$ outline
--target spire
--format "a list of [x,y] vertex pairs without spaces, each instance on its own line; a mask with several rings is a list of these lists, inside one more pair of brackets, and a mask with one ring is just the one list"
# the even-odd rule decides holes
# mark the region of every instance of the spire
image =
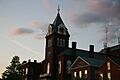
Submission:
[[61,18],[60,13],[59,15],[60,10],[59,3],[58,5],[58,10],[57,8],[58,13],[53,23],[54,26],[57,26],[61,24],[62,22],[64,24],[62,19]]
[[60,11],[60,7],[58,3],[58,10],[57,8],[59,14]]

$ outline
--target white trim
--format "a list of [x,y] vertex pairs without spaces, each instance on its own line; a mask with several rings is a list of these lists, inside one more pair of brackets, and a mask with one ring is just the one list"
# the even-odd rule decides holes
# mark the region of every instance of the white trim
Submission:
[[77,61],[79,59],[80,59],[87,64],[90,65],[89,63],[79,56],[78,56],[71,66],[70,69],[72,69],[72,68]]

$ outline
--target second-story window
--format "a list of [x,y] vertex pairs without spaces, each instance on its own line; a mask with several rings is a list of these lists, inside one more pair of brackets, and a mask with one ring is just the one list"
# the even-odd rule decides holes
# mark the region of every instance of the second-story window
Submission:
[[110,70],[110,62],[107,62],[107,69]]

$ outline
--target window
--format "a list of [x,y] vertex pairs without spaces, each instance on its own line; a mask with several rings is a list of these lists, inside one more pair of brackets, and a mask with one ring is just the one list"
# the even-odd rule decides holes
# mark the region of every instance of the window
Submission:
[[79,77],[82,78],[82,71],[79,71]]
[[47,66],[47,72],[49,75],[50,71],[50,63],[48,63]]
[[65,40],[63,40],[63,46],[65,46]]
[[27,80],[27,78],[24,79]]
[[62,39],[57,38],[57,46],[62,46],[60,47],[65,46],[65,41],[66,40]]
[[108,80],[111,80],[111,73],[109,71],[108,76]]
[[74,72],[74,77],[77,77],[77,72]]
[[72,62],[69,60],[68,59],[66,64],[67,74],[70,74],[70,69]]
[[110,70],[110,62],[107,62],[107,69]]
[[52,32],[52,27],[50,25],[48,28],[48,34],[51,34]]
[[58,66],[59,64],[58,71],[59,69],[59,74],[61,74],[61,61],[59,61]]
[[27,67],[25,72],[26,72],[27,75],[28,73],[28,69]]
[[100,76],[100,80],[103,80],[103,74],[101,72]]
[[87,78],[87,75],[88,71],[86,69],[84,72],[85,78]]

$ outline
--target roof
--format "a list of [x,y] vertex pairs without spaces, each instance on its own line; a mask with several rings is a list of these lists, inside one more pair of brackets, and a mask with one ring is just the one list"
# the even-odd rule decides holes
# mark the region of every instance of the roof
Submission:
[[53,23],[54,26],[59,26],[62,22],[64,24],[61,18],[59,13],[58,13],[56,18],[55,19]]
[[[110,48],[110,52],[112,52],[120,49],[120,45],[115,45],[117,46],[108,47]],[[105,55],[105,49],[102,49],[100,52],[100,53],[104,53]]]
[[[84,57],[89,58],[90,57],[90,53],[92,52],[86,50],[76,49],[76,51],[72,51],[74,50],[72,48],[68,48],[64,50],[61,52],[65,55],[74,56],[74,55],[79,56],[82,58]],[[104,60],[104,54],[95,52],[93,53],[94,55],[94,59],[99,59]]]
[[97,59],[91,58],[84,58],[86,57],[82,58],[91,65],[89,66],[99,67],[102,63],[103,65],[104,60]]
[[58,13],[55,19],[52,24],[49,25],[51,26],[54,33],[58,33],[58,31],[61,25],[65,30],[66,32],[66,35],[70,36],[68,31],[64,24],[64,23],[59,13]]
[[[87,58],[78,56],[71,66],[71,69],[82,67],[90,66],[95,67],[100,67],[100,65],[102,65],[104,61],[105,60],[101,60],[92,58]],[[83,62],[80,61],[81,59],[82,61]]]
[[119,57],[112,56],[108,58],[111,60],[120,66],[120,57]]
[[[80,57],[84,62],[86,62],[91,66],[98,67],[103,64],[104,60],[104,54],[95,52],[92,54],[94,54],[94,58],[90,58],[91,52],[86,50],[76,49],[76,50],[75,52],[72,48],[68,48],[64,50],[61,52],[61,53],[65,55],[74,56]],[[73,64],[77,61],[76,59]]]

